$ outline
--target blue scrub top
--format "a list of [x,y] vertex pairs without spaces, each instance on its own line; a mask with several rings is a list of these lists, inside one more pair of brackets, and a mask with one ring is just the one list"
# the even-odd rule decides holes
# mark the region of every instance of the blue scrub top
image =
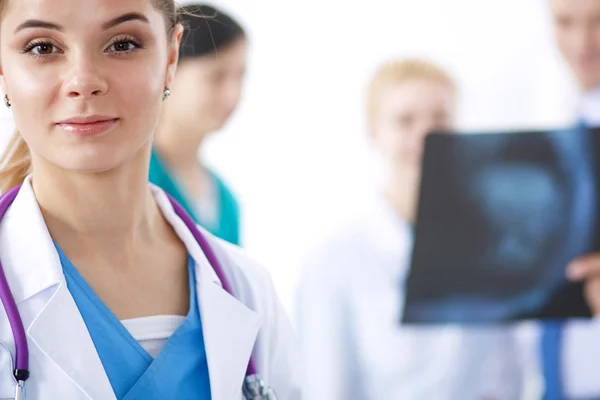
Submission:
[[227,186],[222,179],[213,172],[209,170],[209,172],[217,189],[217,193],[218,215],[216,223],[212,224],[203,220],[198,216],[192,200],[181,185],[179,185],[172,173],[161,159],[156,150],[153,148],[150,163],[149,181],[161,188],[175,199],[194,219],[200,225],[214,235],[236,245],[240,245],[240,214],[238,202],[232,192]]
[[190,311],[182,324],[167,341],[157,357],[153,359],[131,335],[124,326],[96,294],[61,250],[56,245],[68,287],[83,318],[116,396],[120,400],[142,399],[146,400],[187,399],[206,400],[211,399],[208,366],[196,293],[194,262],[189,256]]

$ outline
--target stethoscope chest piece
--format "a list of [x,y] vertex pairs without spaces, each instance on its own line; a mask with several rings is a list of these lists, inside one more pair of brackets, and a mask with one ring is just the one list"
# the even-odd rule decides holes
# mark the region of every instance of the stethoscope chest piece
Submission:
[[277,400],[277,399],[273,391],[265,385],[264,381],[262,380],[258,374],[252,374],[254,375],[249,375],[245,378],[243,388],[243,394],[245,400]]

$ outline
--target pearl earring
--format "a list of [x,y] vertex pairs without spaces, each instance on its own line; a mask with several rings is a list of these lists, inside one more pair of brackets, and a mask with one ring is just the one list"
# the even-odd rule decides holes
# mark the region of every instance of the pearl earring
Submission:
[[4,97],[4,101],[5,105],[7,108],[11,108],[12,104],[8,96],[9,95],[5,95]]

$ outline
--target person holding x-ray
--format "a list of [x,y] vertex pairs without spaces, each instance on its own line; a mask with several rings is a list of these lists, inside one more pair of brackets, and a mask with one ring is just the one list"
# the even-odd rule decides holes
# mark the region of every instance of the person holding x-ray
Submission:
[[[540,357],[545,386],[545,400],[600,398],[600,374],[597,363],[600,358],[600,321],[596,318],[591,321],[574,321],[542,324],[541,330]],[[577,112],[577,124],[589,127],[600,127],[600,0],[549,0],[555,36],[559,50],[570,68],[582,93]],[[572,280],[584,280],[587,300],[595,315],[600,315],[600,253],[584,256],[570,264],[567,269],[567,274]]]

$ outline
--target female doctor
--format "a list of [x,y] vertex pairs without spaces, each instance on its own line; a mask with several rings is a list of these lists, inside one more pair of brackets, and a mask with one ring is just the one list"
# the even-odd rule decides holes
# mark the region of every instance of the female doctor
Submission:
[[161,190],[148,184],[148,170],[154,130],[174,77],[183,28],[177,23],[173,0],[0,0],[0,77],[5,105],[12,110],[18,131],[4,160],[0,180],[5,190],[23,184],[5,194],[0,202],[1,212],[9,196],[17,195],[0,223],[0,259],[10,292],[0,287],[3,307],[0,313],[0,398],[15,398],[15,374],[24,386],[27,400],[192,399],[240,400],[244,382],[258,382],[249,374],[256,371],[279,400],[300,398],[292,331],[266,272],[240,251],[197,229],[189,217]]
[[198,150],[207,137],[222,128],[236,108],[240,100],[245,72],[247,47],[246,33],[236,21],[223,12],[208,5],[189,4],[178,10],[186,31],[180,50],[179,63],[172,87],[173,93],[163,110],[157,131],[150,163],[150,181],[160,187],[180,202],[199,224],[216,236],[234,244],[240,244],[240,221],[238,201],[223,180],[213,171],[198,160]]

